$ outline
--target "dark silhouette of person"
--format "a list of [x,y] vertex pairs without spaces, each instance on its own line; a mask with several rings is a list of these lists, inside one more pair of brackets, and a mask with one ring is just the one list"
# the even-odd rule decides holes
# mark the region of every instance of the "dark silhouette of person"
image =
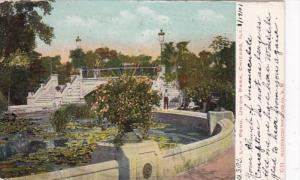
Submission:
[[121,76],[123,73],[123,64],[121,64],[119,69],[120,73]]
[[166,88],[164,96],[164,109],[168,109],[169,105],[168,107],[169,99],[168,95],[168,91]]

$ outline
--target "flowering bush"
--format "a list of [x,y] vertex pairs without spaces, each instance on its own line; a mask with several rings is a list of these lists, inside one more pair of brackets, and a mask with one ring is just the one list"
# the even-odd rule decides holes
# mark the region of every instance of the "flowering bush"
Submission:
[[153,107],[159,105],[160,96],[159,96],[157,91],[151,90],[152,82],[149,78],[143,77],[137,77],[125,75],[121,75],[118,79],[114,79],[108,82],[107,84],[99,86],[93,95],[96,100],[95,104],[98,117],[101,120],[107,118],[108,121],[117,126],[117,135],[115,138],[115,142],[120,142],[121,138],[125,133],[133,131],[133,129],[139,129],[145,139],[149,129],[153,121],[152,112]]

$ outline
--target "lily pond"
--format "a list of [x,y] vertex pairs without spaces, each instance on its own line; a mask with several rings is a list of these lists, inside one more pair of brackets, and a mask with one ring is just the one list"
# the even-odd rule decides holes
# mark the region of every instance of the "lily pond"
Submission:
[[[97,124],[95,119],[83,119],[75,120],[69,123],[64,133],[56,133],[51,126],[47,118],[42,119],[19,119],[14,121],[4,120],[0,121],[0,177],[4,178],[21,176],[58,170],[70,167],[86,165],[90,163],[91,158],[91,154],[96,148],[96,142],[105,141],[109,141],[113,138],[116,131],[112,126],[103,131]],[[204,134],[170,124],[157,123],[152,126],[149,132],[150,138],[158,142],[160,148],[163,149],[173,148],[182,144],[187,144],[206,138]]]

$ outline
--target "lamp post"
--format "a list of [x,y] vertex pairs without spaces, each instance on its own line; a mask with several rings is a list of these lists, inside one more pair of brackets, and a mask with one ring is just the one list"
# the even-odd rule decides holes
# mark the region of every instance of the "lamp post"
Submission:
[[162,29],[160,29],[160,32],[158,34],[161,47],[161,51],[160,54],[161,58],[160,59],[162,64],[162,51],[164,40],[165,31],[164,33]]

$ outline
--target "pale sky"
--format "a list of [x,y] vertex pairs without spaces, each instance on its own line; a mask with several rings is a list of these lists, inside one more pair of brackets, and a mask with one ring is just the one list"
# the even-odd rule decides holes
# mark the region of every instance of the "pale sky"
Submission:
[[204,49],[206,49],[214,36],[222,35],[232,40],[235,40],[235,3],[231,2],[197,2],[183,1],[177,2],[155,1],[113,1],[79,0],[75,1],[65,0],[57,0],[53,5],[54,8],[50,16],[44,17],[44,21],[54,28],[55,37],[50,46],[46,45],[39,40],[37,50],[44,55],[61,55],[64,62],[68,60],[69,51],[76,48],[75,40],[78,35],[82,40],[81,46],[85,51],[107,46],[120,52],[128,54],[147,54],[155,57],[159,55],[160,51],[160,47],[157,34],[161,28],[166,32],[165,39],[166,42],[191,41],[189,46],[192,51],[197,53]]

